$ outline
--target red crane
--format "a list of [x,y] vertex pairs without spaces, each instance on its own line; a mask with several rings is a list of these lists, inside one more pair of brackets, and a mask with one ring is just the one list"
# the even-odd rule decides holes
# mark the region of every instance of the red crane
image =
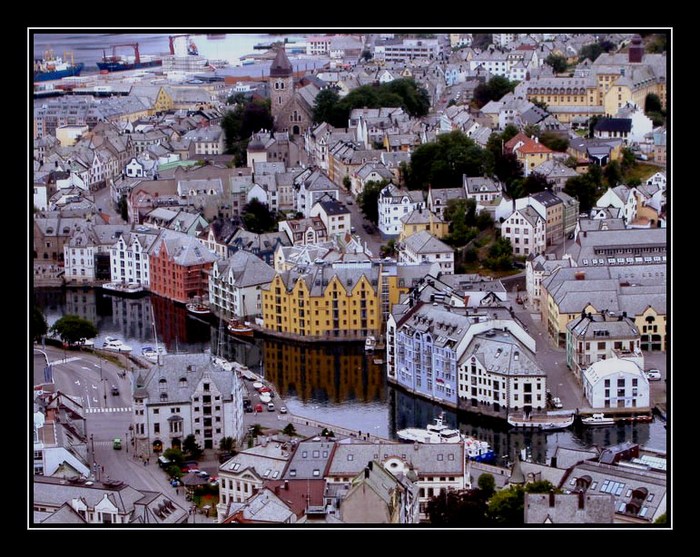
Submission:
[[116,49],[120,47],[129,47],[133,48],[134,52],[134,61],[136,64],[140,63],[139,43],[127,43],[123,44],[112,45],[112,56],[108,58],[104,53],[103,49],[103,58],[105,62],[115,62],[120,59],[116,56]]
[[[171,55],[175,55],[174,40],[180,37],[190,37],[190,34],[180,34],[176,35],[169,35],[169,47]],[[193,42],[191,38],[188,42],[187,50],[189,55],[198,55],[198,50],[194,42]]]

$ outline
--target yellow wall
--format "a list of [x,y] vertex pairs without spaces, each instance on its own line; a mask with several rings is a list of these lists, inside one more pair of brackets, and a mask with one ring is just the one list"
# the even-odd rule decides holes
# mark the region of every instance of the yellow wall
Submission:
[[421,231],[426,230],[439,239],[441,239],[447,236],[449,232],[449,225],[448,223],[435,220],[431,220],[430,224],[412,224],[404,225],[401,232],[399,240],[402,241],[414,234]]
[[167,92],[163,87],[159,91],[154,105],[154,109],[156,112],[161,111],[167,111],[173,109],[173,100],[171,96]]
[[[630,88],[627,86],[612,85],[607,91],[604,96],[604,106],[606,114],[612,117],[617,113],[619,109],[627,104],[632,98],[632,94]],[[641,106],[643,107],[643,102]]]
[[[652,307],[648,307],[643,313],[634,317],[634,321],[641,335],[643,345],[645,340],[645,335],[653,335],[657,334],[661,336],[661,350],[666,351],[666,316],[658,314]],[[656,327],[656,332],[651,328]]]
[[[264,328],[273,331],[289,333],[306,336],[334,338],[341,337],[362,337],[367,334],[379,334],[381,327],[381,310],[378,292],[371,285],[366,277],[362,276],[349,295],[336,275],[331,279],[321,296],[311,296],[306,284],[303,280],[297,280],[289,293],[280,276],[276,275],[267,291],[263,291],[262,297]],[[365,303],[367,333],[362,333],[361,313],[363,308],[362,299]],[[337,300],[337,320],[335,320],[333,300]]]

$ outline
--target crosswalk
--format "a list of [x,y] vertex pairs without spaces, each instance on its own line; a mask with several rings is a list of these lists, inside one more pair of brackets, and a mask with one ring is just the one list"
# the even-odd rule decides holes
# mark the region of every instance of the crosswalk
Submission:
[[81,360],[83,358],[77,357],[68,357],[68,358],[57,360],[50,362],[50,365],[66,364],[67,363]]
[[132,407],[110,407],[104,408],[96,407],[94,408],[86,408],[84,412],[88,414],[93,413],[104,413],[125,412],[131,412]]

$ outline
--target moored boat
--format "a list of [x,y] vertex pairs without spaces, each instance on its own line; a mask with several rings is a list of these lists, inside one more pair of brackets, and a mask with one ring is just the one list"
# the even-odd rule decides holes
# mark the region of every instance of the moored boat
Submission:
[[165,355],[166,351],[163,347],[158,347],[157,349],[150,345],[142,346],[141,352],[142,356],[149,361],[153,363],[158,363],[158,355]]
[[84,67],[84,63],[74,63],[74,60],[69,61],[63,58],[55,56],[53,51],[49,50],[45,52],[43,59],[34,60],[34,82],[57,80],[61,79],[65,77],[79,76]]
[[602,413],[595,413],[590,416],[581,419],[581,424],[588,426],[603,426],[614,425],[615,421],[613,417],[607,417]]
[[123,343],[121,340],[115,337],[106,337],[102,349],[112,351],[120,353],[128,353],[132,351],[132,347]]
[[457,443],[462,440],[462,436],[459,430],[451,428],[444,423],[444,414],[440,414],[440,416],[436,417],[433,424],[429,424],[426,428],[406,428],[396,432],[397,437],[403,441],[423,443]]
[[252,328],[247,324],[236,319],[232,319],[228,322],[227,329],[231,334],[239,336],[245,336],[249,337],[253,336],[254,332]]
[[102,289],[112,294],[128,296],[137,296],[145,293],[145,289],[140,283],[126,282],[112,282],[110,283],[106,283],[102,285]]
[[511,414],[506,418],[509,425],[516,428],[545,430],[549,431],[556,430],[565,429],[571,426],[574,421],[575,416],[573,413],[568,415],[553,415],[553,414],[522,416]]
[[201,316],[206,316],[211,314],[211,310],[208,304],[201,300],[192,300],[186,304],[186,310],[190,313],[194,315]]

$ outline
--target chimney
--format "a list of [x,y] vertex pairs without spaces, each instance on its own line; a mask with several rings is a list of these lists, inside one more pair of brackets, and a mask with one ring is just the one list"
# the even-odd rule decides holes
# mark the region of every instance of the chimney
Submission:
[[274,488],[274,492],[277,496],[278,495],[280,490],[280,486],[278,485],[277,484]]
[[579,489],[578,494],[578,509],[582,511],[585,507],[584,491]]
[[575,273],[575,280],[585,280],[585,272],[583,271],[579,271]]
[[284,482],[284,490],[288,491],[289,489],[289,482],[290,481],[286,480]]
[[550,490],[549,493],[549,507],[552,508],[555,506],[555,494],[554,490]]
[[369,478],[370,470],[369,466],[366,466],[364,470],[364,477],[365,479]]

